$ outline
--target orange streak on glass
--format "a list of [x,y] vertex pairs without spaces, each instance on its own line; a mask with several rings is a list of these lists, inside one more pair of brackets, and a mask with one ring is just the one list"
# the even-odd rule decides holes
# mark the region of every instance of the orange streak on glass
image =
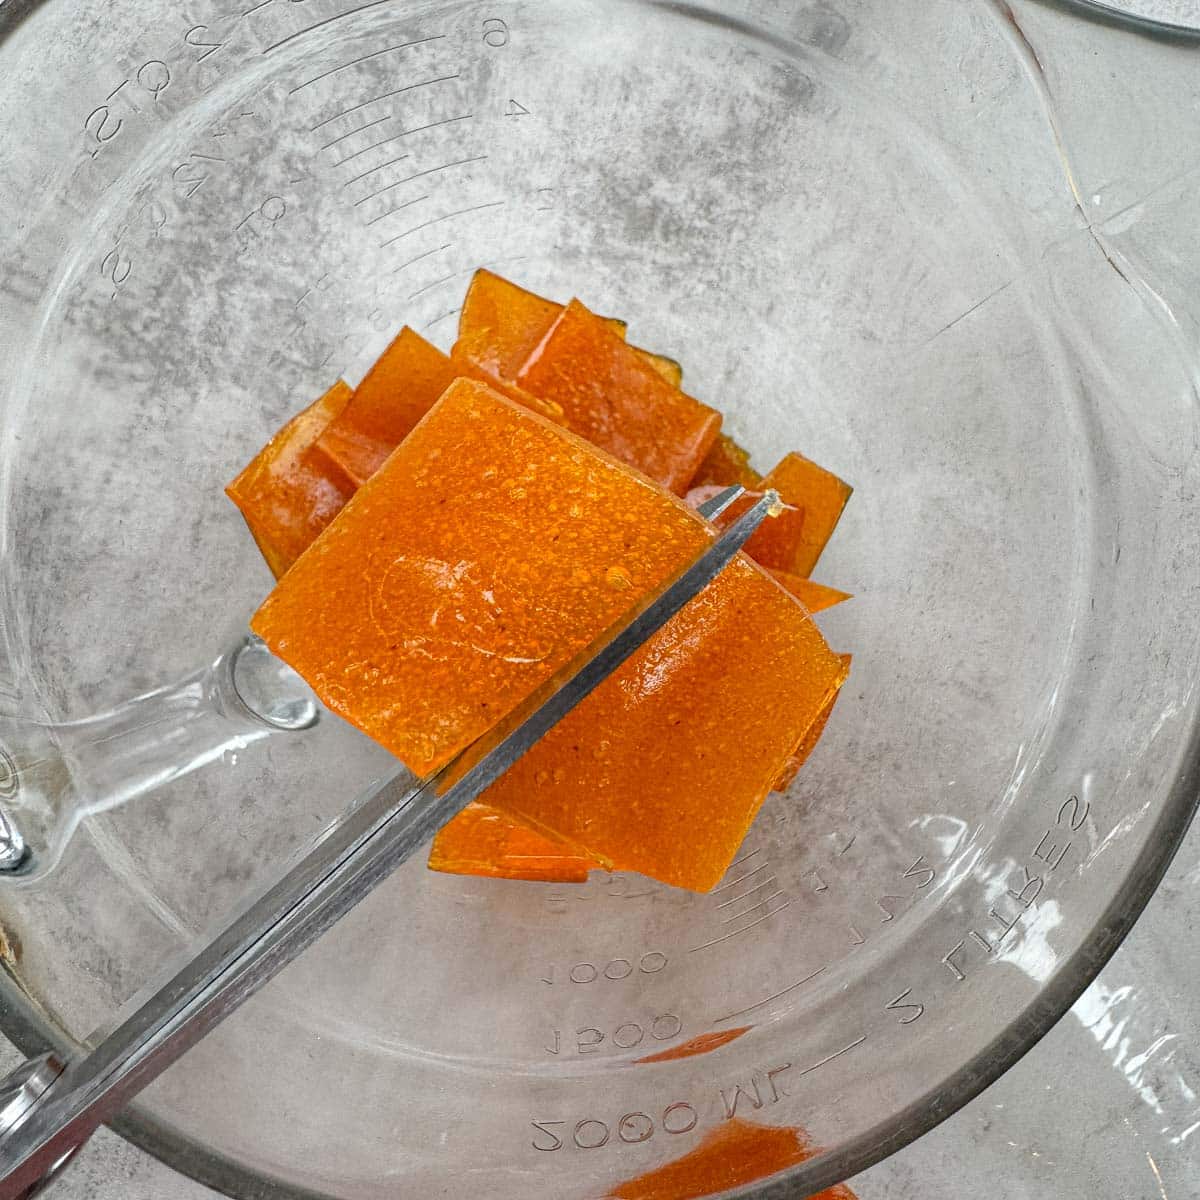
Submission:
[[[735,1118],[713,1129],[695,1149],[672,1162],[624,1182],[607,1193],[606,1200],[700,1200],[713,1194],[759,1181],[810,1159],[817,1152],[799,1130],[766,1126]],[[812,1200],[856,1200],[843,1184],[822,1192]]]
[[700,1035],[680,1044],[650,1055],[634,1060],[638,1064],[658,1063],[683,1059],[709,1053],[737,1039],[750,1030],[754,1026],[745,1026],[723,1031],[713,1031]]

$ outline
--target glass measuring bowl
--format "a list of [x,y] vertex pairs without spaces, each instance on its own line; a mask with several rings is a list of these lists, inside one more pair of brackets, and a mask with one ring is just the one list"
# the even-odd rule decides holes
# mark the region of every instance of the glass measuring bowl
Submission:
[[[618,874],[575,888],[436,876],[414,862],[141,1098],[123,1129],[170,1162],[233,1195],[359,1199],[475,1188],[492,1197],[603,1197],[745,1123],[802,1130],[807,1162],[762,1160],[750,1194],[802,1195],[851,1174],[949,1114],[1037,1040],[1110,952],[1152,889],[1194,806],[1196,521],[1195,200],[1188,173],[1195,53],[1038,4],[728,4],[343,2],[26,4],[0,6],[0,130],[3,531],[2,808],[16,820],[33,798],[87,816],[38,873],[0,879],[5,1028],[24,1044],[88,1039],[153,974],[388,769],[387,756],[332,719],[271,729],[271,704],[221,707],[196,672],[228,658],[270,579],[221,487],[280,422],[343,373],[354,379],[405,321],[447,346],[469,273],[484,264],[536,289],[629,318],[634,341],[682,360],[690,390],[730,412],[729,428],[763,466],[798,447],[858,486],[820,575],[857,598],[821,617],[831,645],[855,653],[854,675],[820,748],[787,795],[772,797],[721,890],[705,898]],[[110,809],[89,765],[121,760],[125,803]]]

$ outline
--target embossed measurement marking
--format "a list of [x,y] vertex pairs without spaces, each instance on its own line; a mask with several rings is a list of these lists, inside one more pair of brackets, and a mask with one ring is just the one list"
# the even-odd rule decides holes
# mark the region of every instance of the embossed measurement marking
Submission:
[[754,848],[732,861],[729,868],[730,871],[748,861],[752,858],[762,853],[761,848]]
[[456,271],[428,283],[408,294],[406,300],[410,301],[440,286],[460,278],[465,274],[473,274],[475,269],[470,267],[466,272]]
[[[567,973],[567,978],[572,984],[587,985],[602,979],[615,983],[628,978],[635,973],[634,963],[630,958],[617,957],[602,965],[585,961],[572,964]],[[669,957],[660,951],[646,951],[638,958],[636,969],[638,973],[648,975],[657,974],[668,965]],[[563,981],[558,978],[556,966],[550,965],[540,980],[550,986]]]
[[[388,239],[381,244],[381,249],[393,244],[421,230],[464,215],[485,210],[504,206],[507,201],[497,200],[467,207],[433,218]],[[393,209],[367,223],[372,224],[386,216],[401,209]]]
[[840,1049],[811,1065],[797,1072],[797,1076],[802,1076],[813,1072],[852,1051],[867,1041],[867,1037],[865,1033]]
[[614,901],[618,904],[659,894],[660,886],[644,877],[614,870],[611,874],[592,874],[586,883],[574,885],[565,890],[550,888],[545,891],[545,904],[547,909],[557,914],[564,914],[573,904]]
[[451,248],[454,243],[446,243],[441,246],[428,250],[411,258],[394,269],[392,273],[396,274],[417,263],[432,256]]
[[[447,118],[403,131],[398,134],[382,139],[354,152],[339,160],[334,164],[335,168],[343,165],[347,162],[359,156],[384,145],[390,144],[403,138],[425,131],[472,119],[474,114],[469,113],[455,117]],[[391,114],[360,128],[366,128],[394,118],[396,114]]]
[[[1004,897],[991,905],[980,924],[984,924],[990,937],[971,927],[952,949],[942,956],[941,962],[960,984],[979,963],[970,961],[977,956],[967,953],[968,940],[986,956],[985,961],[997,955],[1006,939],[1021,927],[1029,916],[1048,879],[1062,864],[1074,845],[1073,836],[1080,832],[1091,813],[1091,803],[1072,793],[1059,807],[1054,823],[1046,826],[1036,845],[1027,850],[1029,861],[1016,863],[1025,878],[1018,888],[1009,886]],[[984,923],[990,922],[994,929]]]
[[[262,50],[262,54],[266,55],[315,30],[329,25],[357,14],[384,5],[392,0],[368,0],[368,2],[324,19],[284,37],[269,45]],[[264,7],[269,0],[265,0],[258,7]]]
[[[752,1075],[730,1083],[712,1085],[704,1097],[694,1095],[690,1100],[676,1100],[660,1110],[657,1104],[645,1106],[650,1110],[629,1111],[614,1121],[589,1116],[573,1122],[568,1119],[537,1119],[529,1122],[535,1132],[530,1141],[531,1149],[550,1154],[571,1144],[580,1150],[596,1150],[610,1144],[636,1144],[653,1137],[658,1129],[677,1135],[691,1132],[704,1122],[710,1124],[733,1119],[749,1110],[756,1111],[778,1104],[790,1096],[784,1085],[811,1074],[861,1047],[869,1038],[863,1034],[815,1062],[802,1066],[786,1062],[756,1070]],[[615,1126],[618,1141],[611,1141]],[[656,1121],[649,1113],[661,1113]]]
[[731,924],[742,918],[767,906],[776,899],[785,894],[778,884],[777,879],[773,874],[762,884],[746,894],[737,898],[737,904],[743,904],[755,895],[765,890],[769,893],[748,907],[738,908],[722,918],[722,924]]
[[329,70],[291,89],[288,95],[294,95],[306,88],[362,63],[402,49],[423,45],[442,40],[446,35],[438,34],[393,45],[361,56],[351,61]]
[[[717,897],[733,892],[717,904],[722,926],[736,926],[725,933],[692,948],[691,953],[711,947],[740,936],[782,911],[790,905],[792,899],[786,895],[761,848],[755,848],[734,860],[726,874],[735,876],[724,881],[710,894]],[[747,922],[748,917],[755,918]]]
[[174,77],[167,63],[158,59],[152,59],[144,63],[107,93],[104,102],[93,109],[83,120],[83,130],[89,140],[88,154],[94,162],[105,146],[121,136],[127,125],[127,118],[134,116],[145,119],[148,104],[153,108],[171,85]]
[[423,331],[428,332],[444,321],[460,315],[462,310],[460,306],[445,312],[428,322],[423,327]]
[[388,160],[383,163],[361,172],[344,183],[343,187],[349,187],[356,183],[361,181],[380,171],[406,160],[411,156],[407,154],[403,154]]
[[[743,1100],[753,1109],[758,1110],[768,1103],[774,1104],[789,1096],[782,1082],[784,1076],[794,1080],[812,1073],[851,1052],[868,1041],[864,1034],[812,1064],[798,1069],[791,1061],[757,1071],[747,1083],[736,1083],[730,1087],[719,1089],[724,1119],[733,1119],[737,1114],[739,1106]],[[764,1093],[764,1085],[768,1090]]]
[[458,72],[453,74],[437,77],[404,86],[368,99],[352,106],[321,121],[310,128],[309,132],[314,132],[342,118],[380,101],[411,92],[426,87],[457,80],[462,77]]
[[718,910],[742,903],[751,896],[777,885],[777,877],[773,873],[763,881],[749,891],[728,899],[717,905]]
[[377,118],[335,138],[321,147],[322,151],[329,149],[334,146],[360,132],[389,120],[395,119],[396,115],[390,113]]
[[694,953],[711,947],[732,939],[748,932],[756,926],[776,915],[788,907],[792,901],[786,899],[773,909],[766,912],[744,926],[694,947],[689,952]]
[[[405,202],[390,209],[367,221],[366,224],[369,227],[396,213],[424,202],[430,199],[429,194],[425,194]],[[384,248],[388,243],[383,243],[380,248]]]
[[640,1045],[648,1035],[656,1041],[671,1041],[683,1031],[683,1020],[678,1014],[668,1012],[654,1016],[648,1024],[637,1021],[627,1021],[606,1031],[596,1027],[585,1027],[576,1029],[564,1048],[563,1031],[558,1029],[552,1030],[552,1044],[544,1047],[547,1053],[558,1056],[565,1049],[573,1049],[578,1055],[587,1055],[600,1049],[607,1038],[619,1049],[631,1049]]
[[[630,1145],[648,1141],[659,1127],[668,1134],[677,1135],[688,1133],[696,1127],[700,1118],[694,1106],[686,1101],[675,1101],[663,1109],[657,1123],[646,1113],[638,1111],[623,1114],[616,1120],[617,1134],[620,1141]],[[609,1142],[612,1132],[610,1123],[594,1118],[584,1118],[574,1124],[571,1141],[579,1150],[600,1149]],[[553,1152],[563,1148],[565,1142],[555,1131],[569,1124],[567,1120],[536,1120],[529,1122],[537,1132],[531,1142],[532,1149],[544,1152]]]
[[[390,144],[404,136],[404,133],[381,139],[350,153],[339,159],[333,165],[335,169],[342,166],[358,157],[382,146]],[[367,128],[385,121],[394,119],[395,114],[388,114],[374,122],[370,122],[367,126],[362,127],[354,132],[361,132],[363,128]],[[323,150],[337,142],[327,144]]]
[[[844,922],[849,947],[856,948],[865,945],[870,938],[869,928],[871,924],[888,925],[920,899],[920,895],[932,886],[937,877],[937,870],[927,862],[924,854],[919,854],[902,874],[898,872],[891,877],[891,886],[895,888],[897,879],[906,886],[890,891],[882,888],[873,900],[875,912],[869,921],[863,914],[856,914],[855,919]],[[807,890],[814,896],[826,897],[839,891],[837,875],[841,861],[856,843],[858,834],[851,834],[842,841],[844,834],[837,832],[829,835],[833,855],[821,866],[813,866],[803,872],[803,880],[812,884]]]
[[[428,283],[409,294],[405,299],[413,300],[424,294],[448,283],[473,276],[478,269],[501,271],[516,263],[527,261],[529,256],[510,256],[504,259],[474,264],[464,269],[452,272]],[[456,307],[455,312],[460,311]]]
[[798,989],[819,976],[827,969],[827,965],[821,967],[795,982],[777,991],[761,1000],[721,1017],[717,1018],[715,1023],[719,1024],[728,1021],[765,1006],[782,997]]
[[483,154],[449,162],[411,174],[400,179],[387,183],[369,194],[354,201],[354,207],[358,207],[394,189],[414,180],[434,175],[453,168],[484,161],[488,158],[488,154]]
[[[748,867],[747,871],[734,879],[723,882],[710,894],[716,895],[735,887],[743,881],[768,868],[768,863],[762,862]],[[740,867],[747,864],[761,854],[761,849],[755,849],[734,861],[731,865],[727,874]]]

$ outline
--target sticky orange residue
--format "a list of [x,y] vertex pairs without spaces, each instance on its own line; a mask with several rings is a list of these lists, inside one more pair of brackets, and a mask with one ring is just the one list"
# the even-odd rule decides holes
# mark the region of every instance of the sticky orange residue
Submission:
[[486,377],[503,382],[514,382],[520,369],[542,340],[562,310],[562,306],[518,286],[486,270],[478,270],[473,277],[461,311],[458,338],[452,352],[454,360],[473,364]]
[[[528,358],[538,347],[563,310],[563,305],[540,296],[482,268],[473,275],[461,313],[457,341],[451,356],[462,366],[469,365],[474,369],[461,372],[491,382],[511,385]],[[675,360],[636,348],[631,348],[667,382],[677,388],[682,385],[682,366]],[[623,340],[626,335],[626,322],[612,318],[601,318],[614,335]],[[521,395],[513,395],[509,397],[521,401]]]
[[484,801],[555,833],[613,869],[635,871],[673,885],[704,893],[719,883],[786,760],[805,737],[845,678],[845,665],[828,649],[811,617],[750,560],[741,556],[630,658],[615,676],[585,699],[483,795]]
[[802,603],[812,613],[823,611],[852,598],[850,594],[815,582],[807,578],[784,571],[774,571],[770,572],[776,580]]
[[[595,316],[577,302],[564,307],[481,270],[471,283],[452,360],[405,328],[354,393],[342,382],[284,427],[228,488],[277,578],[284,574],[418,423],[455,377],[486,381],[508,399],[557,423],[571,422],[602,445],[624,438],[624,457],[658,477],[691,475],[693,504],[732,483],[765,488],[741,446],[721,435],[689,466],[688,428],[710,440],[720,416],[678,391],[683,371],[675,361],[626,345],[624,322]],[[555,621],[580,622],[576,590],[597,589],[609,606],[629,604],[650,585],[615,552],[608,561],[521,559],[533,539],[587,538],[581,505],[555,506],[583,477],[561,476],[562,491],[544,487],[546,467],[516,445],[532,426],[511,422],[455,466],[460,486],[478,485],[472,499],[492,496],[486,524],[494,543],[472,558],[469,535],[385,563],[372,587],[358,588],[354,656],[324,680],[326,702],[376,736],[416,768],[440,761],[495,721],[576,643],[554,640]],[[493,805],[474,804],[439,834],[429,864],[440,871],[582,883],[589,870],[624,865],[698,890],[736,845],[736,829],[753,817],[766,787],[786,787],[824,728],[849,660],[832,658],[822,643],[825,661],[811,680],[788,745],[759,746],[749,753],[776,759],[776,772],[734,799],[732,824],[714,833],[690,877],[667,855],[655,866],[647,857],[657,836],[687,847],[690,823],[704,824],[711,815],[670,813],[668,792],[647,797],[652,819],[641,838],[617,840],[606,813],[558,831],[564,804],[588,812],[587,780],[594,778],[611,808],[608,788],[646,789],[636,756],[613,754],[609,738],[592,744],[576,723],[574,741],[535,749],[531,791],[515,798],[497,784]],[[851,490],[840,480],[798,455],[789,455],[768,478],[789,503],[747,547],[811,613],[847,597],[796,573],[818,555]],[[638,723],[666,721],[664,771],[689,752],[686,735],[668,733],[689,720],[687,687],[723,688],[729,670],[718,666],[685,684],[675,668],[709,631],[680,625],[659,634],[658,658],[592,715],[619,730],[627,751],[642,738]],[[290,589],[294,625],[275,631],[293,653],[321,655],[300,625],[300,613],[356,590],[350,577],[362,548],[349,547],[341,577]],[[480,667],[477,678],[455,676],[447,712],[434,705],[407,725],[397,716],[419,670],[452,674]],[[409,513],[374,496],[359,508],[353,536],[383,553],[391,527],[408,521]],[[681,777],[716,796],[704,762],[722,743],[704,740],[700,722]],[[760,576],[735,596],[724,583],[706,595],[723,609],[715,625],[736,625],[738,606],[767,580]],[[516,382],[527,365],[535,382],[548,369],[571,401],[573,421],[555,398],[531,394]],[[450,475],[444,450],[458,460],[461,451],[452,434],[442,446],[428,445],[422,485]],[[544,526],[510,511],[533,492],[544,499]],[[537,577],[542,568],[569,578],[573,589],[565,601]],[[329,625],[332,653],[345,653],[342,640],[335,614]],[[583,486],[589,500],[618,503],[618,494]],[[755,499],[747,496],[721,520],[725,525]],[[423,613],[429,628],[410,629],[404,622]],[[818,536],[811,536],[805,504],[815,512]],[[331,541],[313,559],[338,558]],[[495,700],[487,692],[500,675],[506,683]],[[661,691],[660,712],[641,693]],[[497,564],[496,547],[506,547],[507,561]],[[668,555],[654,561],[668,574]],[[760,714],[747,699],[747,719]]]
[[[253,618],[252,626],[276,653],[308,679],[328,706],[384,745],[419,775],[436,768],[482,734],[645,594],[699,554],[712,538],[711,531],[676,499],[575,437],[477,382],[459,379],[345,508],[337,522],[286,575]],[[614,565],[629,575],[630,591],[613,589],[604,579]]]
[[[829,695],[826,703],[772,784],[772,790],[783,791],[788,788],[815,748],[824,732],[830,718],[840,692]],[[853,657],[849,654],[840,654],[839,658],[848,676]]]
[[853,489],[837,476],[798,453],[791,452],[763,478],[762,487],[775,489],[786,503],[802,510],[804,514],[801,542],[792,565],[770,564],[802,576],[810,575],[841,517]]
[[440,830],[434,840],[429,859],[430,869],[446,873],[558,883],[587,883],[589,871],[599,866],[590,859],[576,852],[559,838],[547,833],[539,832],[486,804],[476,801]]
[[[388,748],[419,775],[433,770],[481,735],[645,594],[696,557],[714,536],[709,526],[663,489],[479,383],[459,379],[346,507],[339,519],[279,583],[251,623],[271,649],[307,679],[328,706]],[[844,669],[804,610],[747,558],[740,557],[480,798],[609,868],[628,869],[692,890],[709,891],[723,875],[778,772],[844,679]]]
[[682,365],[675,360],[643,350],[637,350],[645,362],[655,370],[669,384],[677,389],[682,387],[683,373]]
[[313,453],[313,446],[327,426],[343,411],[353,395],[349,385],[339,379],[325,394],[282,427],[248,465],[226,488],[226,493],[238,507],[275,578],[281,577],[342,508],[356,486],[341,470]]
[[358,487],[365,483],[459,374],[449,359],[412,329],[405,327],[367,374],[350,399],[317,440],[318,452],[326,454]]
[[[437,833],[429,862],[431,869],[456,873],[563,883],[586,882],[589,870],[603,869],[605,864],[562,842],[539,833],[517,817],[489,807],[487,823],[472,816],[472,806]],[[851,598],[848,594],[790,573],[771,571],[771,575],[814,614]],[[801,746],[791,755],[772,784],[771,790],[786,790],[817,743],[832,711],[838,693],[834,693],[804,736]],[[650,1062],[676,1056],[672,1050],[637,1061]],[[848,669],[851,656],[840,656]],[[687,1053],[705,1053],[704,1048]]]
[[635,1064],[650,1064],[683,1059],[709,1053],[737,1039],[750,1030],[753,1026],[745,1026],[722,1031],[714,1031],[700,1035],[682,1043],[659,1052],[635,1060]]
[[720,434],[699,467],[690,484],[691,489],[713,484],[722,489],[737,484],[749,488],[760,488],[761,476],[750,466],[750,454],[730,437],[724,434]]
[[[623,1183],[608,1192],[605,1200],[699,1200],[719,1192],[753,1183],[805,1162],[817,1152],[799,1130],[761,1125],[738,1118],[725,1122],[708,1133],[696,1148],[676,1160]],[[843,1184],[821,1193],[813,1200],[854,1200],[853,1194]]]
[[719,432],[721,414],[672,386],[602,320],[574,299],[564,310],[516,377],[519,387],[561,406],[567,427],[672,491],[683,493]]

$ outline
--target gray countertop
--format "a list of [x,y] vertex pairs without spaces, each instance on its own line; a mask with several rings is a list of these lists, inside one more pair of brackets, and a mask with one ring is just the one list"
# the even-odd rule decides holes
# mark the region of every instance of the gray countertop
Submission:
[[[1200,828],[1197,824],[1135,930],[1098,979],[1046,1039],[1002,1079],[938,1129],[852,1182],[860,1200],[953,1200],[1000,1195],[1015,1200],[1200,1200],[1200,1006],[1195,995],[1200,973]],[[180,1176],[105,1130],[50,1192],[55,1200],[211,1200],[217,1194]]]

